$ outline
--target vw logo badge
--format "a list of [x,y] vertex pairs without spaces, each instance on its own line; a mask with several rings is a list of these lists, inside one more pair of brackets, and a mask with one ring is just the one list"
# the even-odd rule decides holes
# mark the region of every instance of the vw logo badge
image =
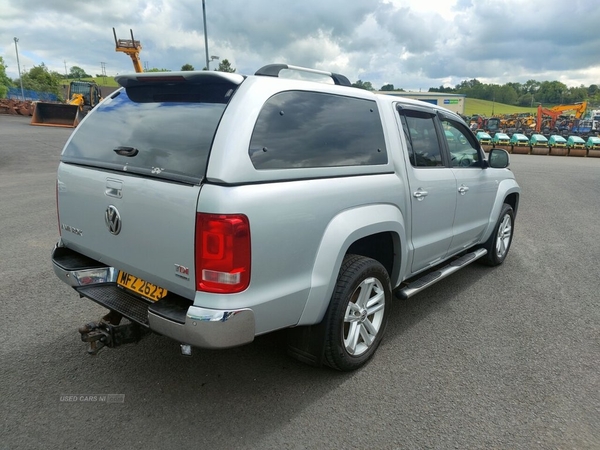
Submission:
[[121,219],[118,211],[116,207],[112,205],[109,205],[105,213],[105,222],[107,226],[110,233],[114,235],[118,235],[121,230]]

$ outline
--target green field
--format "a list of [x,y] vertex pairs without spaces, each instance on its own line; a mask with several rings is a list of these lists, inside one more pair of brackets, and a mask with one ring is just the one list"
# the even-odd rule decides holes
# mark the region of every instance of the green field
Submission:
[[114,77],[108,76],[106,77],[97,77],[83,78],[80,80],[85,81],[93,81],[100,86],[114,87],[118,87],[118,83],[114,80]]
[[489,117],[489,116],[501,114],[524,113],[528,112],[534,115],[537,114],[537,108],[515,106],[489,101],[477,99],[465,98],[465,109],[464,114],[467,116],[471,116],[477,114]]

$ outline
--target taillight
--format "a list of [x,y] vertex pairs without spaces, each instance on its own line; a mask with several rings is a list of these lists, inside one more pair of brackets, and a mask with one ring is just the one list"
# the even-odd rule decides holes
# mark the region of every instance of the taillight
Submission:
[[59,192],[58,184],[58,180],[57,178],[56,185],[56,206],[57,216],[58,226],[59,236],[61,236],[62,235],[61,230],[59,213],[58,196],[58,190]]
[[196,286],[197,290],[201,291],[219,293],[234,293],[243,291],[248,287],[250,280],[250,268],[251,262],[249,221],[245,215],[237,214],[213,214],[197,213],[196,219],[195,252],[195,264]]

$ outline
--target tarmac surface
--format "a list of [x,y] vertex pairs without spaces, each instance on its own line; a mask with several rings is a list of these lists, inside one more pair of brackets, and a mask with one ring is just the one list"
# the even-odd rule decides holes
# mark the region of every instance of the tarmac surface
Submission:
[[511,155],[511,166],[523,190],[512,248],[503,266],[492,269],[475,263],[407,301],[395,300],[384,341],[370,364],[351,374],[306,366],[286,356],[282,332],[262,337],[247,346],[219,352],[194,349],[192,358],[180,357],[178,343],[154,334],[137,344],[88,356],[76,328],[103,315],[104,309],[82,298],[55,277],[48,256],[58,236],[55,196],[55,177],[62,147],[73,130],[30,126],[28,117],[0,116],[0,398],[0,449],[72,448],[257,449],[386,449],[391,448],[600,449],[600,158]]

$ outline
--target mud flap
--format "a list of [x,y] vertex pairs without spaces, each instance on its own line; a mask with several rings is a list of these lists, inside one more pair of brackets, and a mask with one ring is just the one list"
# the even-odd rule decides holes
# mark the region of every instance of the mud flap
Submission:
[[321,323],[309,326],[303,326],[287,329],[287,353],[292,357],[306,364],[317,367],[321,367],[324,361],[325,337],[326,328],[324,319]]

